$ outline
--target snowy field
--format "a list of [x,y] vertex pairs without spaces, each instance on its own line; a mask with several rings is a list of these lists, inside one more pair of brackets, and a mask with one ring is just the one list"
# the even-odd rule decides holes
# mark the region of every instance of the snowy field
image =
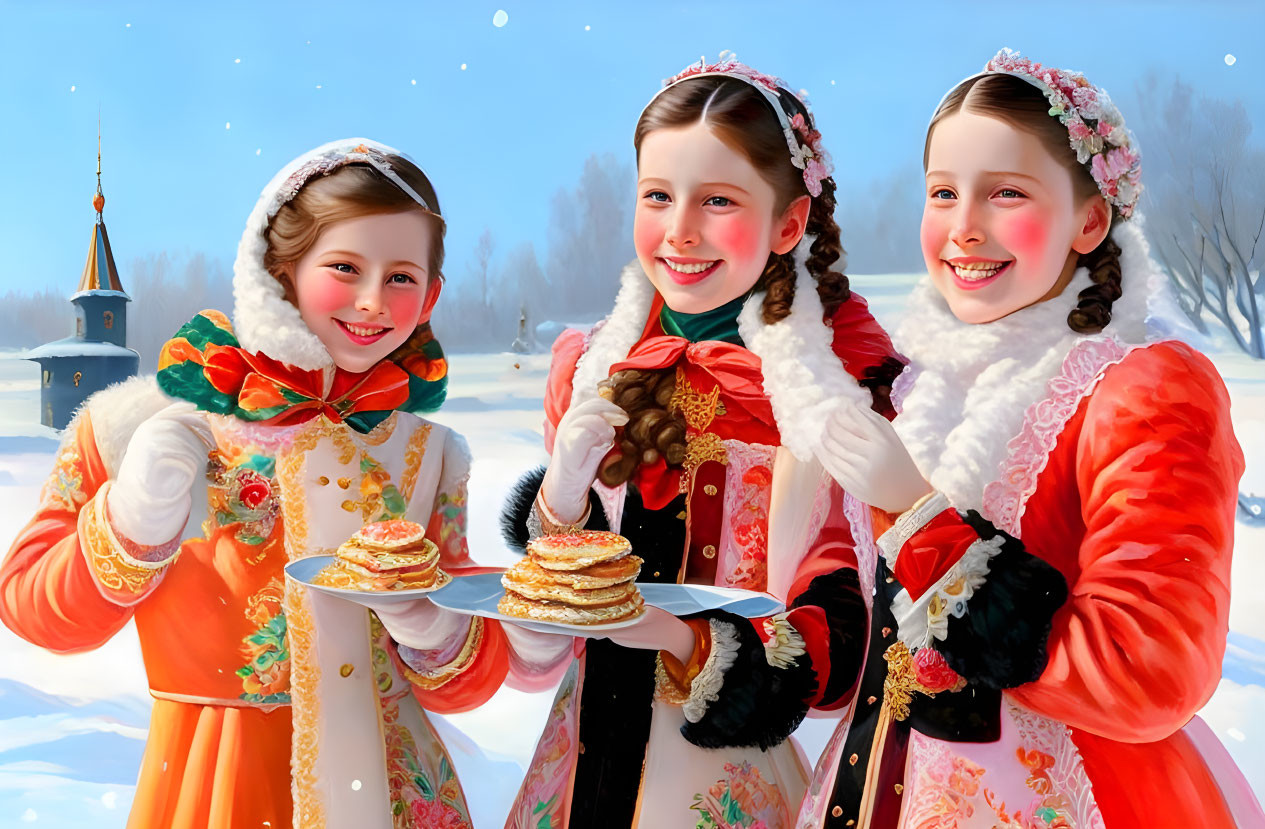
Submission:
[[[72,656],[52,655],[30,645],[0,626],[0,827],[124,827],[146,734],[150,703],[135,630],[131,625],[95,652]],[[483,564],[508,564],[512,559],[497,535],[496,518],[504,493],[523,470],[546,460],[541,445],[541,399],[548,355],[452,355],[450,397],[438,419],[468,437],[474,454],[470,504],[471,550]],[[1237,524],[1230,640],[1219,690],[1201,714],[1248,776],[1259,797],[1265,795],[1265,593],[1251,588],[1265,582],[1265,528]],[[479,711],[435,719],[454,757],[477,827],[502,827],[553,694],[526,694],[505,689]],[[0,542],[4,550],[35,508],[39,487],[51,466],[56,437],[38,425],[38,369],[33,363],[0,358]],[[1249,460],[1242,490],[1265,496],[1265,365],[1219,349],[1211,354],[1230,387],[1236,431]],[[911,277],[853,277],[853,285],[870,300],[877,316],[890,327],[912,282]],[[809,720],[798,734],[809,756],[816,758],[834,720]]]

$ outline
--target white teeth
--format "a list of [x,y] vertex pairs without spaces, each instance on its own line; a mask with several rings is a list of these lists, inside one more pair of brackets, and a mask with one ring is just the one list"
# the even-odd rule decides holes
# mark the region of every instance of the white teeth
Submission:
[[715,265],[720,260],[714,260],[710,262],[698,263],[691,264],[674,262],[668,259],[663,259],[665,265],[670,269],[683,274],[696,274],[705,271]]
[[957,276],[965,281],[981,281],[993,277],[1009,263],[982,263],[956,264],[950,264]]
[[372,336],[380,333],[386,329],[380,328],[367,328],[346,323],[343,323],[346,328],[352,333],[359,336]]

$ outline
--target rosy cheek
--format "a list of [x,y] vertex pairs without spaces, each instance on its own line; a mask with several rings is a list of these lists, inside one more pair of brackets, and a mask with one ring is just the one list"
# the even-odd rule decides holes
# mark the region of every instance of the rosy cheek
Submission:
[[307,280],[301,280],[299,284],[300,305],[313,312],[324,314],[330,313],[354,304],[355,294],[354,287],[326,274],[319,274]]
[[1044,216],[1038,214],[1034,211],[1024,211],[1002,219],[998,228],[1001,243],[1013,254],[1030,260],[1040,260],[1044,258],[1049,238],[1048,224]]
[[424,290],[413,290],[405,291],[401,290],[393,292],[386,300],[386,304],[391,320],[397,327],[402,326],[415,325],[420,315],[425,296]]
[[751,215],[749,211],[718,218],[709,235],[713,247],[725,258],[734,260],[747,261],[757,258],[767,258],[768,252],[763,234],[767,232],[766,227],[759,217]]
[[932,213],[925,213],[920,226],[920,242],[925,261],[929,270],[934,270],[933,266],[941,259],[944,247],[948,237],[948,223],[947,219]]
[[649,213],[649,211],[640,211],[635,215],[634,228],[634,243],[636,251],[639,256],[651,257],[657,252],[664,237],[663,225],[657,216]]

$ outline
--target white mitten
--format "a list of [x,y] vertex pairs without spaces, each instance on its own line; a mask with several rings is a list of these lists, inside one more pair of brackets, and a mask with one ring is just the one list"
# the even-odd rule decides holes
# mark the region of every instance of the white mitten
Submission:
[[209,451],[215,444],[208,424],[192,403],[182,400],[169,406],[141,423],[133,433],[108,496],[108,510],[113,528],[129,540],[142,546],[158,546],[171,541],[182,531],[190,513],[192,486],[197,477],[205,474]]
[[902,513],[932,490],[889,421],[877,412],[844,403],[829,415],[824,426],[819,460],[832,477],[849,493],[865,503],[891,513]]
[[598,397],[576,405],[567,411],[558,424],[552,456],[541,487],[543,497],[554,517],[563,522],[578,521],[584,514],[588,501],[588,492],[596,476],[601,461],[614,445],[616,427],[625,424],[628,419],[626,412],[614,403]]
[[646,606],[644,614],[629,626],[607,631],[589,631],[580,626],[575,626],[575,636],[582,638],[606,638],[623,647],[650,650],[663,650],[671,653],[684,663],[688,662],[694,650],[695,640],[693,629],[678,617],[658,607]]
[[459,636],[463,642],[469,630],[471,617],[440,608],[425,597],[405,602],[374,601],[374,597],[367,594],[362,602],[372,609],[393,639],[400,644],[419,651],[433,651],[453,643]]

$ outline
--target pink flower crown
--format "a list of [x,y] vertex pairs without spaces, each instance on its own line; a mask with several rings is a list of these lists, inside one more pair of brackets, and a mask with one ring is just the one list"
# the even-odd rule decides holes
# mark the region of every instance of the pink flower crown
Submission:
[[1077,159],[1090,173],[1103,196],[1116,207],[1121,217],[1128,218],[1133,213],[1142,191],[1140,179],[1141,160],[1134,136],[1125,126],[1123,116],[1104,90],[1094,86],[1080,73],[1049,67],[1019,56],[1017,52],[1004,47],[986,65],[984,74],[1005,74],[1020,78],[1041,90],[1050,103],[1049,114],[1058,118],[1068,131],[1070,145],[1077,155]]
[[[818,197],[822,191],[821,182],[833,173],[833,165],[821,142],[821,135],[808,120],[812,115],[806,102],[778,78],[764,74],[738,61],[734,55],[723,51],[718,61],[708,65],[704,57],[663,82],[663,86],[647,104],[643,111],[666,89],[683,80],[700,77],[715,76],[731,77],[748,83],[763,95],[772,107],[778,119],[787,143],[792,164],[801,171],[806,188],[811,196]],[[783,93],[791,96],[804,110],[791,116],[787,111],[781,97]]]

